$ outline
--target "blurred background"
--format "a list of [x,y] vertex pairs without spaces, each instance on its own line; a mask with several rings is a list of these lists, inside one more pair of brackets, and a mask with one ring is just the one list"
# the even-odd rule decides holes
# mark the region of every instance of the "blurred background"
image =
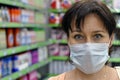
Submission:
[[[0,0],[0,80],[47,80],[49,77],[57,75],[70,70],[74,68],[74,66],[68,62],[69,50],[66,39],[66,34],[62,31],[61,26],[60,24],[65,13],[71,6],[71,5],[80,0]],[[113,42],[111,58],[109,60],[109,65],[113,67],[116,66],[120,66],[120,0],[100,0],[102,1],[109,7],[115,18],[117,23],[114,40]]]

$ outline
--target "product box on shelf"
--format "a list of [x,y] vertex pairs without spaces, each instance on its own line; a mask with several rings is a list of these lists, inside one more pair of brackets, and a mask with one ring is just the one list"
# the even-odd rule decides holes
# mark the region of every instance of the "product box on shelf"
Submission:
[[49,19],[49,23],[52,24],[59,24],[60,22],[60,20],[59,15],[54,13],[50,13]]
[[39,48],[38,49],[39,60],[40,61],[38,62],[43,61],[48,58],[48,52],[47,47],[41,47]]
[[4,77],[8,75],[12,74],[12,65],[13,67],[12,62],[12,57],[5,57],[7,58],[3,58],[2,61],[2,70],[1,68],[2,73],[2,77]]
[[61,5],[62,10],[63,9],[67,9],[71,7],[72,4],[70,0],[62,0]]
[[51,0],[51,1],[50,5],[52,9],[60,9],[61,7],[61,1],[59,0]]
[[48,57],[48,50],[46,46],[42,48],[43,50],[43,54],[44,58],[42,59],[47,59]]
[[114,49],[111,54],[111,57],[114,58],[119,58],[120,56],[120,52],[119,54],[120,50],[120,47],[115,47],[112,49]]
[[12,64],[12,57],[10,56],[11,57],[7,57],[7,63],[8,75],[12,74],[12,69],[13,65]]
[[1,22],[9,22],[10,21],[10,17],[9,10],[7,7],[1,7],[0,13],[1,15]]
[[50,55],[55,56],[59,56],[59,44],[52,44],[48,46],[48,51]]
[[32,59],[32,64],[38,63],[38,49],[33,49],[35,50],[31,50],[31,59],[32,57],[31,61]]
[[60,24],[63,18],[64,14],[65,13],[50,13],[49,18],[49,23],[52,24]]
[[20,46],[20,40],[21,42],[20,35],[20,29],[19,28],[15,28],[14,30],[13,28],[14,38],[14,46]]
[[35,71],[33,71],[29,73],[28,76],[28,80],[38,80],[37,72]]
[[28,80],[28,76],[26,75],[23,76],[17,79],[18,80]]
[[46,40],[46,35],[45,30],[34,30],[35,34],[35,39],[34,37],[35,42],[41,42]]
[[62,56],[69,56],[70,51],[68,45],[66,44],[60,44],[59,47],[60,50],[59,55]]
[[22,9],[21,12],[21,22],[24,23],[34,23],[35,21],[35,13],[33,11]]
[[13,29],[11,28],[7,28],[6,30],[7,42],[7,47],[9,48],[14,46],[14,40]]
[[[28,34],[30,34],[30,37],[31,43],[35,43],[36,41],[36,35],[35,31],[31,30],[32,31],[28,31]],[[38,35],[38,34],[37,33],[37,35]]]
[[2,77],[4,77],[8,75],[7,68],[7,58],[3,58],[2,61]]
[[[74,65],[71,64],[66,62],[67,61],[52,61],[49,66],[49,73],[52,74],[61,74],[61,73],[69,71],[75,68]],[[64,67],[63,68],[63,66],[64,66]]]
[[67,9],[71,7],[72,3],[72,1],[70,0],[51,0],[51,1],[50,5],[52,9]]
[[118,4],[120,4],[120,0],[112,0],[114,10],[115,9],[120,9],[120,5]]
[[29,56],[31,55],[27,52],[19,54],[13,56],[12,58],[13,62],[13,70],[12,68],[13,72],[15,72],[20,71],[26,68],[30,65],[31,62],[30,61],[31,56]]
[[41,12],[41,13],[36,12],[35,15],[35,23],[40,24],[46,24],[47,22],[47,17],[45,12]]
[[36,7],[40,9],[46,9],[48,7],[47,2],[49,5],[48,1],[50,0],[34,0],[35,4]]
[[6,33],[5,29],[0,29],[0,49],[5,49],[7,46],[6,37]]
[[15,8],[9,8],[10,20],[10,22],[20,22],[21,18],[21,9]]
[[51,31],[51,39],[55,39],[59,40],[62,39],[62,33],[63,35],[62,31],[63,32],[61,29],[57,28],[52,28]]
[[23,29],[21,29],[20,34],[20,44],[22,45],[26,45],[27,43],[27,29],[25,28]]

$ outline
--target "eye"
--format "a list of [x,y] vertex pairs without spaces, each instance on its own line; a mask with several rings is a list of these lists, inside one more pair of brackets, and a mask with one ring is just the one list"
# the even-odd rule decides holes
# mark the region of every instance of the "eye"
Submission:
[[101,39],[103,36],[100,34],[95,34],[94,37],[96,39]]
[[84,37],[82,35],[78,34],[74,36],[74,39],[79,40],[83,39]]

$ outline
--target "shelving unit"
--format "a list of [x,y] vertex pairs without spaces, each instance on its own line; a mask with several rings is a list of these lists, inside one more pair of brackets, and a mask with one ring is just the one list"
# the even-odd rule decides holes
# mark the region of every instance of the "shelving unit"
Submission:
[[66,56],[51,56],[51,59],[54,60],[60,60],[64,61],[68,60],[68,57]]
[[16,72],[8,76],[5,76],[7,77],[0,79],[3,80],[14,80],[28,73],[41,67],[49,63],[50,61],[51,63],[51,58],[48,59],[38,63],[31,66],[30,67],[18,72]]
[[49,27],[54,28],[54,27],[58,28],[60,25],[61,24],[49,24]]
[[1,23],[0,21],[0,28],[25,28],[23,27],[30,28],[36,28],[34,27],[43,28],[47,26],[48,25],[42,24],[33,24],[25,23],[21,23],[9,22],[3,22]]
[[49,12],[51,12],[57,13],[62,12],[64,13],[68,10],[66,9],[49,9]]
[[118,40],[114,41],[113,40],[113,45],[116,46],[120,46],[120,41]]
[[109,61],[110,62],[120,63],[120,58],[110,58]]
[[21,46],[16,47],[2,50],[0,50],[0,57],[9,56],[10,55],[17,54],[17,53],[29,50],[37,48],[48,45],[51,43],[47,41],[43,42],[41,42],[29,45]]
[[50,39],[49,41],[53,44],[58,43],[67,44],[67,40],[64,39],[60,40],[56,40]]
[[27,4],[14,0],[0,0],[1,5],[2,4],[14,6],[23,8],[35,10],[39,10],[41,9],[34,7],[36,6],[32,6],[28,4]]
[[[14,55],[14,54],[18,54],[22,52],[27,51],[38,48],[46,46],[50,44],[51,44],[51,42],[47,40],[48,41],[44,41],[31,44],[19,46],[5,49],[0,50],[0,58],[1,58]],[[44,66],[52,61],[53,60],[49,57],[48,59],[43,59],[45,60],[38,63],[34,64],[29,67],[25,69],[11,74],[2,78],[0,78],[0,80],[14,80],[21,77],[22,76],[27,74],[35,70]],[[35,5],[35,6],[29,4],[23,3],[18,0],[0,0],[0,3],[1,5],[9,7],[10,5],[11,9],[13,6],[13,8],[15,7],[19,9],[19,8],[22,9],[34,11],[36,13],[37,11],[37,14],[42,13],[40,12],[44,12],[42,11],[46,9],[41,9]],[[26,23],[18,22],[0,22],[0,28],[27,28],[34,29],[38,28],[42,29],[40,28],[45,28],[49,25],[47,24],[37,24],[40,22],[31,23],[33,22],[29,23],[25,22]],[[36,16],[33,17],[36,19]]]

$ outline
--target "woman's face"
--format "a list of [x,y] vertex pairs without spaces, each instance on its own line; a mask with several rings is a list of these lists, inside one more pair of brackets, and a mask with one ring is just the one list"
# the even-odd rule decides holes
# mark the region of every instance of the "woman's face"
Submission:
[[87,42],[92,43],[109,43],[111,41],[111,37],[110,37],[108,32],[105,28],[103,23],[99,17],[100,16],[98,16],[95,14],[90,14],[86,16],[84,20],[84,22],[81,28],[81,32],[79,29],[76,29],[74,22],[70,25],[72,25],[72,33],[70,30],[69,33],[70,34],[68,38],[68,42],[71,44],[85,43],[89,43]]

